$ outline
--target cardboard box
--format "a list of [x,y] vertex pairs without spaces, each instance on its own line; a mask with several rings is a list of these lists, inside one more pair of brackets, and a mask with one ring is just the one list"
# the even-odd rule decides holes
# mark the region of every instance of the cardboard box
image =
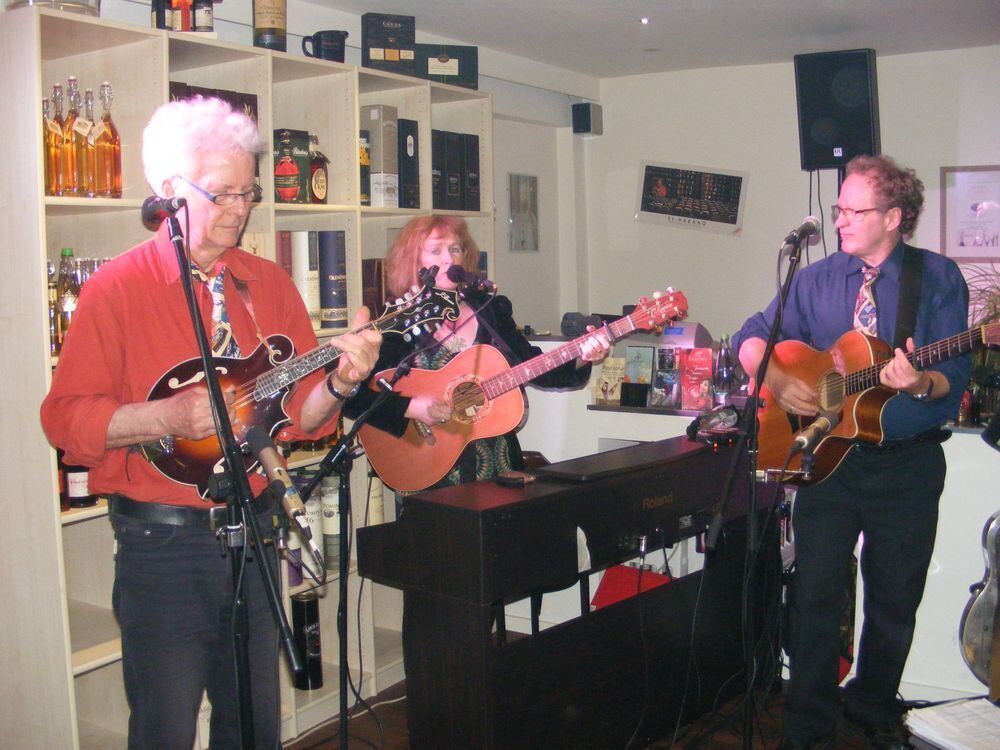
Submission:
[[418,122],[414,120],[398,118],[398,140],[399,208],[420,208],[419,157]]
[[472,46],[435,44],[414,44],[415,75],[426,79],[478,90],[478,47]]
[[411,16],[376,13],[364,13],[361,18],[362,66],[409,75],[413,75],[415,71],[414,45],[415,41],[415,17]]
[[307,131],[287,129],[275,129],[274,134],[274,173],[275,203],[311,203],[309,185],[311,172],[310,168],[309,135]]
[[371,205],[375,207],[388,207],[395,208],[399,206],[398,195],[398,109],[393,105],[366,105],[361,107],[361,126],[369,132],[369,145],[371,188]]

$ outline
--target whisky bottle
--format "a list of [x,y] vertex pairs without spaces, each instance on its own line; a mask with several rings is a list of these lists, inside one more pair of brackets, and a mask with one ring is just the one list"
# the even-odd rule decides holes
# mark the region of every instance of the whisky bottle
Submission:
[[66,247],[61,249],[61,258],[57,286],[57,302],[59,314],[60,347],[64,342],[73,316],[75,312],[80,290],[77,276],[72,248]]
[[95,180],[96,196],[101,197],[122,198],[122,176],[121,143],[118,131],[112,119],[110,110],[113,97],[111,84],[106,81],[101,84],[100,94],[103,110],[101,120],[92,128],[90,138],[94,141],[95,157]]
[[287,4],[286,0],[253,0],[253,46],[285,52],[286,48]]
[[360,205],[365,206],[371,206],[370,151],[369,142],[370,132],[367,130],[361,130],[359,140],[360,185]]
[[172,4],[171,0],[152,0],[151,5],[151,27],[156,29],[169,30],[172,28]]
[[299,193],[300,177],[298,165],[293,158],[291,136],[287,131],[281,131],[279,145],[279,158],[274,168],[274,183],[278,202],[294,202]]
[[310,190],[311,202],[315,204],[323,204],[327,202],[328,190],[328,159],[318,148],[318,137],[314,134],[310,134],[310,165],[311,173]]
[[210,32],[214,31],[214,13],[213,0],[193,0],[192,5],[192,30],[196,32]]
[[83,196],[94,197],[96,193],[95,184],[94,148],[88,139],[94,123],[94,100],[93,89],[87,88],[84,95],[84,116],[77,116],[73,131],[73,137],[76,173],[77,194]]
[[53,86],[52,101],[52,116],[48,123],[48,129],[46,141],[47,157],[46,161],[48,170],[47,179],[49,186],[48,192],[52,195],[62,195],[62,177],[63,173],[62,164],[63,124],[63,92],[61,84],[57,83]]
[[60,511],[66,511],[70,509],[69,499],[65,479],[65,465],[63,460],[64,452],[58,448],[56,449],[57,465],[57,475],[60,506]]
[[172,31],[192,31],[192,24],[191,0],[172,0]]
[[66,491],[70,508],[83,508],[95,505],[98,500],[97,495],[90,492],[89,485],[89,472],[88,467],[63,463],[64,468]]
[[61,162],[62,176],[62,182],[60,195],[71,196],[78,194],[76,155],[74,141],[74,129],[80,110],[80,94],[75,76],[69,76],[66,93],[68,104],[68,108],[63,124],[62,158]]

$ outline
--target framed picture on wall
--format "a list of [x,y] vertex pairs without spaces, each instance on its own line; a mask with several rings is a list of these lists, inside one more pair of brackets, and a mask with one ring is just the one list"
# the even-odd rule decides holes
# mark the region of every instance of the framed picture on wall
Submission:
[[510,248],[511,252],[539,252],[538,217],[538,177],[533,175],[521,175],[510,173],[509,178],[509,198]]
[[640,166],[640,175],[636,205],[635,220],[725,234],[738,234],[742,227],[747,189],[748,173],[728,170],[667,163],[644,162]]
[[991,262],[1000,261],[1000,164],[991,166],[942,167],[940,171],[941,191],[941,252],[957,261],[974,262]]

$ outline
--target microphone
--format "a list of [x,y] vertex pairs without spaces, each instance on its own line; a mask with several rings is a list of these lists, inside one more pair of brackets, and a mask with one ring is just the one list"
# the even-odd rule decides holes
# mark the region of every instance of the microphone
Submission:
[[812,423],[797,434],[792,445],[792,455],[801,452],[811,455],[817,443],[839,423],[839,414],[831,412],[832,413],[823,413],[815,419]]
[[142,223],[151,231],[155,231],[164,220],[170,217],[187,204],[186,199],[178,196],[170,198],[164,198],[153,195],[144,200],[141,210]]
[[421,268],[418,273],[418,279],[421,285],[425,287],[433,286],[439,269],[438,265],[433,265],[428,268]]
[[496,286],[492,281],[485,279],[474,273],[466,270],[462,267],[457,265],[453,265],[448,268],[447,277],[453,282],[461,286],[482,292],[491,292],[496,290]]
[[814,216],[807,216],[799,226],[791,231],[784,239],[780,248],[783,249],[791,245],[798,246],[805,238],[820,233],[821,223],[820,219]]
[[288,518],[295,522],[302,536],[306,541],[312,554],[318,560],[322,560],[322,554],[313,538],[312,532],[307,519],[304,504],[287,471],[282,464],[273,442],[267,432],[254,425],[247,433],[247,444],[252,454],[256,456],[266,475],[272,484],[279,483],[284,490],[281,500],[281,504]]

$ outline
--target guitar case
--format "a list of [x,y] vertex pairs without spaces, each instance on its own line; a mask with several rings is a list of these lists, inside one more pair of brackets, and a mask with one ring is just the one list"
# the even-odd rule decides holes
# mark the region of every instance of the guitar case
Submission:
[[960,637],[963,658],[975,677],[985,684],[989,685],[991,658],[997,624],[995,616],[998,602],[998,561],[1000,557],[1000,510],[991,516],[985,525],[982,536],[982,543],[986,566],[983,580],[970,586],[971,597],[963,612],[960,623]]

